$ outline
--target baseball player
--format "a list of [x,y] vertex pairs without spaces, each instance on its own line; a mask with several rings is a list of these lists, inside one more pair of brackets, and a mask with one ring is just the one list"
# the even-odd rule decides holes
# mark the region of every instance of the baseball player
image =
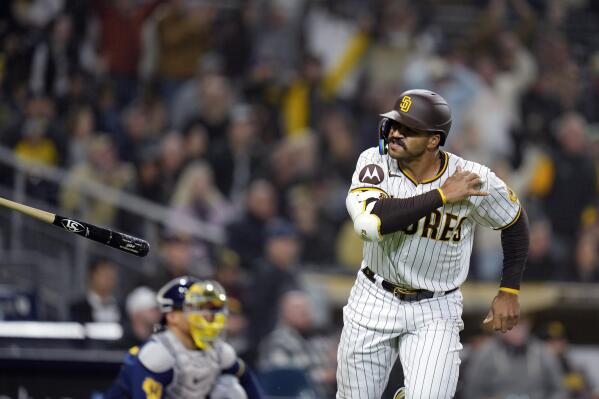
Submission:
[[233,348],[220,338],[226,323],[227,311],[227,298],[224,290],[219,283],[209,280],[200,280],[190,277],[180,277],[169,282],[159,290],[157,297],[163,316],[163,330],[155,334],[140,348],[134,347],[128,354],[116,380],[106,393],[104,398],[191,399],[203,398],[220,399],[261,399],[263,396],[253,374],[237,356]]
[[364,240],[362,265],[344,311],[344,325],[338,351],[337,398],[380,399],[391,369],[398,355],[404,370],[406,399],[450,398],[454,395],[458,378],[460,344],[459,331],[463,329],[461,285],[467,276],[475,226],[479,225],[500,230],[504,257],[502,281],[485,321],[502,332],[509,330],[517,323],[519,315],[518,297],[521,278],[528,251],[528,228],[526,215],[516,195],[489,168],[441,150],[451,127],[451,112],[445,100],[436,93],[426,90],[412,90],[402,93],[391,111],[381,115],[379,127],[379,146],[368,149],[360,155],[346,202],[355,230]]

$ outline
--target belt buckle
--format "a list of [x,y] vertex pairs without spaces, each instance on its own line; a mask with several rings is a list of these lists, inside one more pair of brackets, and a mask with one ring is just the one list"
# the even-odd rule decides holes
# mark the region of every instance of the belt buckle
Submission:
[[404,287],[399,286],[395,286],[393,290],[393,294],[394,296],[407,295],[415,295],[417,292],[415,290],[411,290]]

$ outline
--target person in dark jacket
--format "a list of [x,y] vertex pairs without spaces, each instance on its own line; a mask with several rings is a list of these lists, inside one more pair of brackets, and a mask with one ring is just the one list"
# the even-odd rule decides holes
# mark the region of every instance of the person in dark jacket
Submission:
[[100,258],[92,261],[89,271],[88,287],[85,296],[81,297],[70,304],[70,320],[82,323],[93,322],[121,322],[123,313],[121,304],[116,297],[116,290],[118,283],[118,275],[116,265],[108,259]]

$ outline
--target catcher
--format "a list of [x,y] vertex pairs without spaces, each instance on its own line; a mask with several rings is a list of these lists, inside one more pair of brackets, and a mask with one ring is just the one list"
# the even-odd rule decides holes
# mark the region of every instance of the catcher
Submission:
[[262,399],[263,395],[254,375],[237,356],[233,348],[221,339],[227,317],[227,298],[224,290],[219,283],[209,280],[200,280],[185,276],[170,281],[159,290],[157,297],[163,315],[161,324],[163,328],[151,337],[141,348],[133,347],[126,357],[118,377],[106,393],[104,398],[159,399],[163,398],[182,399],[200,398],[223,399]]

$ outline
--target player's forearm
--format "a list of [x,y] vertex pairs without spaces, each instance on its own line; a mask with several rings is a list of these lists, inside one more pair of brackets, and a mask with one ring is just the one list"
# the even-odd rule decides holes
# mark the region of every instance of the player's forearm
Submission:
[[522,207],[521,213],[517,221],[509,227],[503,230],[501,234],[501,240],[504,258],[503,263],[503,270],[501,283],[501,287],[513,290],[519,290],[523,272],[528,255],[529,241],[529,232],[527,215]]
[[247,366],[243,360],[239,359],[228,369],[223,370],[223,374],[227,374],[234,375],[238,378],[241,385],[245,391],[247,395],[248,399],[264,399],[265,395],[262,391],[262,389],[256,377],[251,369]]
[[262,390],[258,381],[251,369],[245,368],[243,375],[239,376],[239,380],[242,386],[246,392],[248,399],[265,399],[265,395]]
[[377,215],[381,221],[380,232],[383,235],[399,231],[416,222],[444,204],[444,199],[439,190],[436,189],[417,196],[405,198],[389,198],[379,199],[374,206],[372,213]]

